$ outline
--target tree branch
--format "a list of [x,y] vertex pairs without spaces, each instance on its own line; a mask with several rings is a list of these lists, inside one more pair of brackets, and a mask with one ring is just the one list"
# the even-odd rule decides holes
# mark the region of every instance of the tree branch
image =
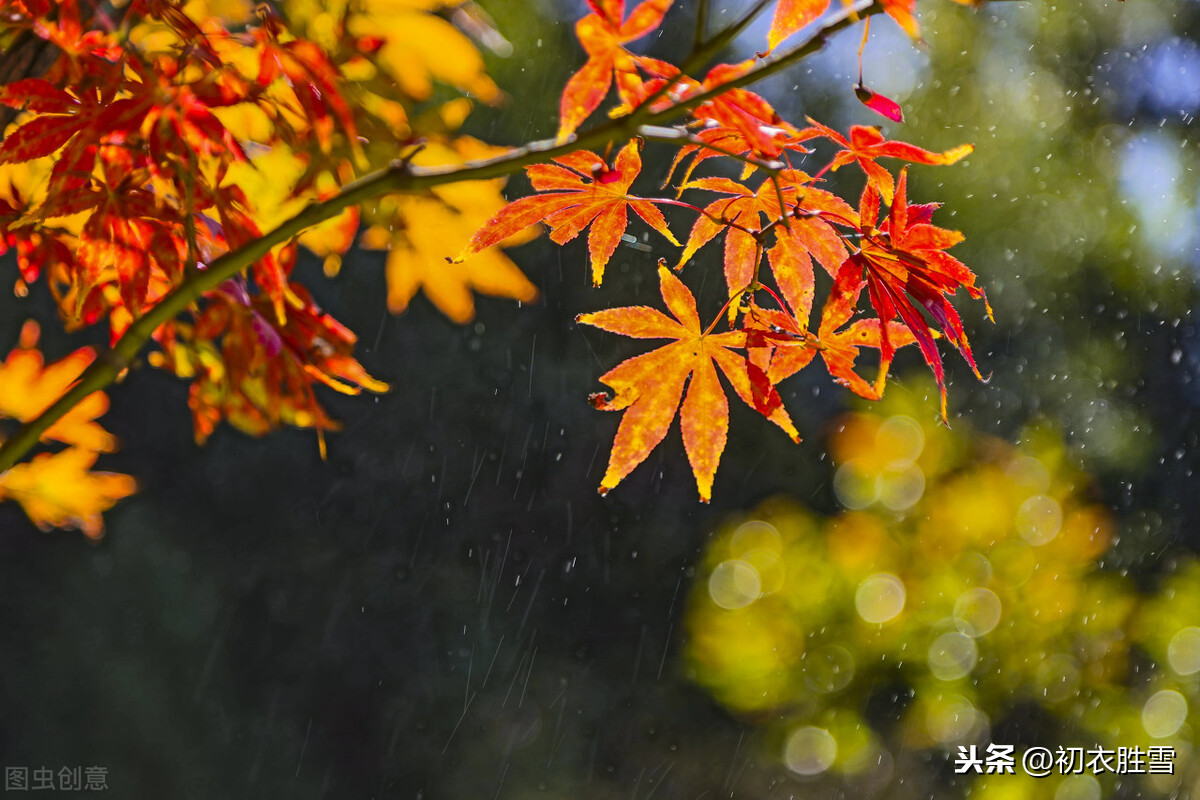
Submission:
[[[161,325],[166,324],[226,280],[237,275],[268,254],[273,247],[288,242],[308,228],[332,218],[347,208],[392,192],[417,192],[445,184],[507,176],[527,166],[580,149],[595,149],[617,138],[633,138],[642,125],[664,125],[729,89],[747,85],[781,71],[821,49],[831,36],[863,18],[883,11],[881,0],[860,0],[831,17],[809,39],[786,52],[765,61],[743,75],[645,117],[634,115],[602,124],[564,142],[539,140],[492,159],[454,166],[421,167],[402,161],[345,186],[338,195],[311,205],[260,238],[223,255],[189,277],[131,325],[112,348],[99,356],[67,393],[0,446],[0,473],[11,468],[35,446],[43,434],[59,419],[91,393],[108,387],[133,363],[139,351]],[[701,50],[709,53],[718,43],[725,44],[743,30],[768,1],[761,0],[752,11],[705,43]]]
[[759,0],[756,4],[737,20],[717,33],[710,39],[703,40],[702,44],[694,50],[688,60],[707,58],[723,49],[747,28],[753,21],[773,0]]

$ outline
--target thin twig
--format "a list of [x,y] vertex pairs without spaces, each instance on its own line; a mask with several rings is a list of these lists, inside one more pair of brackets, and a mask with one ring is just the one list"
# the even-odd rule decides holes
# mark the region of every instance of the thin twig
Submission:
[[696,20],[693,43],[692,53],[695,54],[701,49],[706,35],[709,10],[709,0],[698,0]]
[[698,41],[683,62],[677,75],[666,80],[633,110],[630,118],[634,123],[639,124],[651,121],[649,116],[655,102],[665,96],[681,82],[703,67],[714,55],[722,50],[748,27],[772,0],[761,0],[738,19],[720,31],[711,38]]
[[778,173],[769,175],[775,191],[777,201],[779,205],[781,222],[786,231],[791,232],[791,227],[788,221],[789,213],[786,207],[781,186],[778,179]]
[[774,0],[759,0],[756,4],[737,20],[704,42],[697,52],[702,54],[705,59],[722,50],[746,29]]

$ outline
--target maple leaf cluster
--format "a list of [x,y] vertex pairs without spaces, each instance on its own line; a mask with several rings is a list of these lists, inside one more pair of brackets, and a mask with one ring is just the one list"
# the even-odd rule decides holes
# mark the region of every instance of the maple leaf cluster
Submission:
[[[500,50],[507,44],[468,0],[305,0],[253,7],[244,0],[132,0],[118,9],[81,0],[0,0],[0,42],[33,42],[41,48],[35,69],[0,81],[0,104],[17,116],[0,141],[0,252],[15,252],[18,295],[43,282],[69,328],[105,323],[114,342],[112,378],[58,384],[59,393],[105,384],[133,364],[137,346],[153,336],[149,363],[191,381],[189,402],[197,441],[207,440],[221,420],[255,436],[288,424],[323,432],[337,427],[320,402],[320,386],[350,394],[387,390],[355,357],[356,335],[320,307],[292,275],[300,245],[318,255],[332,278],[352,244],[386,251],[388,309],[401,313],[421,291],[454,322],[473,318],[475,291],[530,302],[538,290],[502,251],[535,235],[540,222],[561,245],[587,231],[592,279],[597,286],[634,216],[683,251],[673,265],[686,278],[694,254],[723,236],[726,303],[709,324],[703,324],[692,293],[664,262],[658,282],[670,316],[640,305],[580,315],[581,322],[630,337],[672,340],[664,347],[625,362],[600,378],[614,393],[592,397],[597,408],[624,411],[601,492],[616,486],[660,443],[677,413],[701,498],[707,502],[727,436],[729,409],[724,385],[798,441],[777,386],[820,356],[834,379],[864,397],[880,397],[896,350],[916,343],[945,393],[938,337],[958,349],[976,370],[962,320],[948,299],[959,289],[982,299],[971,271],[945,251],[963,238],[932,223],[935,204],[908,204],[906,170],[896,175],[876,162],[884,157],[920,164],[953,164],[972,150],[969,144],[939,153],[887,138],[876,128],[856,124],[846,136],[819,123],[786,121],[749,86],[773,60],[787,60],[784,42],[825,15],[829,0],[763,0],[729,28],[710,37],[700,29],[693,55],[679,65],[631,51],[630,45],[659,29],[674,0],[594,0],[575,29],[587,58],[562,91],[557,138],[512,151],[458,133],[473,105],[466,96],[442,102],[432,89],[438,81],[486,104],[503,101],[468,33]],[[90,461],[66,450],[3,473],[6,489],[39,523],[73,519],[95,532],[92,510],[56,513],[34,503],[34,466],[98,497],[116,497],[129,486],[86,477]],[[675,196],[633,194],[643,166],[643,138],[674,144]],[[741,63],[709,65],[710,57],[767,7],[774,9],[766,51]],[[861,169],[866,181],[856,208],[823,187],[824,175],[847,165]],[[877,6],[917,39],[913,0],[878,0]],[[503,176],[523,165],[536,193],[507,203]],[[868,108],[899,120],[900,106],[866,88],[860,71],[856,93]],[[855,370],[862,348],[879,350],[878,375],[869,381]],[[666,209],[696,215],[686,240],[676,239]],[[614,122],[579,132],[612,93]],[[380,176],[427,177],[420,190],[389,188]],[[818,170],[806,162],[828,145],[833,151]],[[33,357],[31,345],[15,352],[13,371]],[[722,177],[721,165],[733,159],[741,177]],[[818,314],[813,301],[826,280],[828,297]],[[42,480],[42,498],[66,509]],[[606,151],[571,146],[578,135]],[[837,26],[860,20],[848,9]]]
[[[296,166],[285,179],[290,197],[302,203],[350,174],[357,124],[341,91],[338,69],[319,46],[290,36],[279,20],[264,11],[254,24],[233,35],[212,18],[198,22],[167,0],[134,0],[117,30],[82,26],[79,3],[69,0],[50,7],[40,3],[6,2],[8,28],[29,30],[61,52],[47,73],[0,86],[0,103],[25,112],[0,143],[3,247],[15,249],[20,270],[19,293],[35,280],[45,279],[70,327],[106,320],[114,340],[159,300],[226,253],[260,238],[276,210],[237,178],[267,165],[254,163],[255,156],[273,149],[295,154]],[[339,375],[326,353],[344,354],[354,338],[313,304],[306,291],[291,281],[295,243],[262,254],[246,275],[197,300],[190,312],[195,321],[171,321],[154,332],[162,351],[155,360],[193,379],[191,402],[198,440],[212,432],[211,419],[224,416],[247,431],[260,432],[285,422],[330,427],[311,386]],[[184,366],[211,353],[237,354],[237,362],[192,371]],[[337,242],[337,231],[358,227],[352,210],[316,235]],[[247,129],[246,118],[260,122],[259,137]],[[363,388],[380,388],[364,374]],[[342,147],[336,147],[333,130],[340,130]],[[300,318],[320,321],[300,326]]]
[[[361,174],[401,157],[417,164],[460,164],[504,151],[455,133],[471,109],[471,101],[430,102],[435,79],[489,103],[502,98],[472,41],[459,29],[474,21],[486,34],[488,21],[461,8],[457,26],[438,10],[459,4],[425,0],[348,0],[281,4],[279,11],[240,0],[134,0],[116,10],[81,0],[2,0],[0,44],[39,47],[41,65],[23,75],[6,68],[0,103],[16,117],[0,141],[0,253],[12,251],[18,266],[17,295],[25,295],[36,281],[49,288],[69,329],[103,322],[114,342],[167,295],[185,289],[224,255],[248,246],[312,204],[331,198]],[[354,358],[355,334],[316,305],[309,291],[291,277],[300,245],[324,258],[327,275],[337,274],[342,256],[361,235],[365,246],[388,250],[388,307],[399,313],[422,288],[449,317],[463,323],[473,316],[472,290],[531,301],[538,291],[497,246],[465,265],[446,265],[444,245],[453,229],[461,240],[504,205],[502,179],[454,185],[426,194],[381,198],[373,207],[354,207],[259,256],[247,271],[197,295],[184,315],[156,327],[149,362],[191,381],[190,403],[197,442],[204,442],[222,419],[255,436],[288,424],[322,431],[337,428],[318,398],[319,385],[347,394],[388,389]]]
[[[800,441],[776,387],[820,356],[832,378],[864,398],[879,399],[897,349],[915,343],[937,379],[945,418],[945,372],[935,340],[943,337],[978,372],[962,321],[949,299],[960,287],[974,298],[984,298],[970,269],[945,251],[962,240],[962,234],[935,226],[931,218],[938,204],[909,205],[907,166],[896,176],[877,161],[883,157],[920,164],[952,164],[973,151],[969,144],[938,153],[887,138],[875,127],[854,125],[847,136],[810,119],[802,126],[783,120],[766,100],[741,85],[782,42],[826,12],[828,0],[781,0],[776,4],[766,52],[746,62],[713,66],[702,79],[692,78],[679,66],[632,52],[625,46],[659,27],[671,0],[646,0],[626,14],[624,0],[588,0],[592,10],[575,28],[588,60],[568,81],[560,102],[560,139],[567,139],[600,106],[615,84],[618,103],[611,115],[650,118],[679,107],[691,120],[673,131],[681,140],[671,173],[682,171],[676,197],[639,196],[632,190],[642,168],[642,141],[632,139],[610,161],[584,149],[526,168],[536,194],[512,201],[476,232],[464,255],[496,245],[538,222],[548,226],[552,240],[563,245],[587,230],[593,282],[598,286],[633,214],[675,246],[679,244],[660,208],[685,207],[696,217],[674,269],[684,275],[696,252],[721,236],[727,303],[709,325],[702,323],[691,290],[660,261],[661,296],[671,316],[642,305],[581,314],[576,321],[628,337],[671,340],[661,348],[625,361],[599,378],[613,392],[592,397],[595,407],[623,412],[600,492],[616,487],[664,439],[676,414],[701,499],[707,502],[728,433],[729,409],[723,378],[739,398]],[[820,186],[826,174],[850,164],[862,170],[866,181],[856,208]],[[919,35],[910,2],[885,2],[882,8],[915,38]],[[742,177],[696,177],[697,167],[737,160]],[[833,146],[831,156],[812,175],[800,168],[821,140]],[[878,350],[877,375],[868,381],[855,368],[863,348]],[[868,107],[891,116],[889,102],[861,86],[856,91]],[[825,305],[814,312],[819,272],[829,287]],[[681,198],[698,192],[718,198],[690,204]]]

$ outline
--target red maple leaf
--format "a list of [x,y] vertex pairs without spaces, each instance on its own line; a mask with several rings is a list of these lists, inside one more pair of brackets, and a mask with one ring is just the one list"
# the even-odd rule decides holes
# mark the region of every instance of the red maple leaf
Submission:
[[[906,169],[900,173],[893,202],[885,221],[876,229],[875,224],[879,211],[879,196],[871,185],[864,191],[860,208],[861,249],[849,257],[837,273],[832,297],[856,297],[864,278],[871,304],[880,320],[887,322],[899,318],[915,338],[926,361],[932,369],[940,390],[942,417],[947,418],[944,368],[934,340],[935,336],[921,310],[930,315],[950,343],[960,351],[976,375],[980,376],[960,318],[949,299],[960,287],[976,298],[986,300],[983,291],[975,286],[975,276],[964,264],[943,251],[964,239],[961,233],[936,227],[929,222],[938,204],[909,206],[906,195],[907,173]],[[889,364],[898,344],[891,339],[891,325],[879,329],[879,347],[883,361]]]

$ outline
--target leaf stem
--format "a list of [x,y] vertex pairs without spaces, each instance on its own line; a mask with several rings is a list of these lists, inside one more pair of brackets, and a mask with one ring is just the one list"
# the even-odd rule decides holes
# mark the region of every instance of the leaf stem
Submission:
[[[752,230],[736,222],[725,217],[719,217],[704,209],[683,201],[664,198],[651,200],[654,204],[682,207],[696,212],[717,224],[731,228],[757,238],[761,232]],[[739,198],[729,198],[730,202]]]

